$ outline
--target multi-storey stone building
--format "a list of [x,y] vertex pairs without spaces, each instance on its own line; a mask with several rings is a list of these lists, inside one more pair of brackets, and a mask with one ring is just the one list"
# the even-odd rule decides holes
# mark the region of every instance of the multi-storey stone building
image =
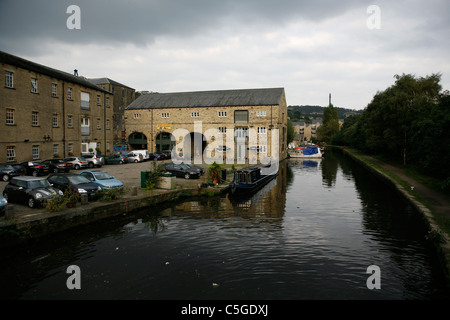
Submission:
[[125,113],[125,119],[128,143],[134,149],[146,149],[150,152],[166,150],[172,150],[176,156],[201,161],[201,156],[223,161],[229,163],[247,161],[251,163],[275,158],[284,159],[287,155],[287,107],[284,88],[279,88],[262,89],[230,90],[149,94],[142,95],[127,107]]
[[3,120],[0,124],[0,162],[17,162],[57,157],[62,158],[71,155],[80,155],[91,150],[103,153],[113,149],[113,95],[108,91],[98,87],[84,78],[41,65],[0,51],[0,116]]
[[89,81],[113,94],[114,98],[113,109],[113,136],[114,144],[126,144],[126,131],[124,118],[124,114],[125,108],[135,100],[135,89],[129,87],[111,79],[107,78],[97,78],[93,79],[89,79]]

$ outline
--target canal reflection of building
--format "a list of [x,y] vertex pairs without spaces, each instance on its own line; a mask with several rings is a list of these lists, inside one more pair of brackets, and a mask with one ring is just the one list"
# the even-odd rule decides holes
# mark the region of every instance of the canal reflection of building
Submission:
[[160,213],[165,216],[182,215],[187,212],[191,215],[196,215],[200,218],[218,217],[218,218],[235,216],[244,217],[255,217],[278,218],[283,217],[285,211],[286,197],[286,189],[288,175],[292,181],[292,172],[288,173],[288,168],[287,161],[282,161],[279,165],[279,169],[278,176],[257,192],[250,197],[236,201],[232,200],[226,195],[220,197],[206,197],[193,201],[187,201],[166,209]]

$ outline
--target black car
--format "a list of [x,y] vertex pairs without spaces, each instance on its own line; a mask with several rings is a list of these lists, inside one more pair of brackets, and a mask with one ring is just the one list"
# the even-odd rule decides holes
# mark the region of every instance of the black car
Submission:
[[93,199],[97,197],[98,193],[101,189],[98,185],[92,182],[86,178],[80,175],[76,174],[51,174],[47,179],[50,184],[55,187],[63,191],[64,193],[71,188],[73,190],[77,192],[81,195],[82,194],[87,194],[90,199]]
[[42,205],[45,200],[49,200],[56,196],[62,196],[64,192],[50,185],[47,179],[38,177],[13,177],[9,183],[4,187],[3,195],[7,200],[8,202],[12,202],[25,204],[32,208]]
[[68,172],[73,168],[73,164],[71,163],[65,162],[64,160],[60,159],[50,159],[40,162],[40,163],[48,166],[49,168],[49,172],[55,172],[53,173],[64,172]]
[[26,175],[31,175],[35,177],[39,176],[40,175],[45,175],[49,173],[49,168],[47,165],[43,164],[39,161],[26,161],[28,162],[23,162],[19,164],[25,167],[26,173]]
[[184,164],[176,164],[170,163],[165,166],[165,170],[174,174],[178,177],[184,177],[185,179],[198,178],[200,177],[200,173],[190,168]]
[[162,157],[162,155],[158,153],[150,153],[149,156],[149,160],[165,160]]
[[0,164],[0,177],[3,181],[7,182],[8,181],[13,177],[18,176],[25,175],[25,169],[22,165],[16,164]]
[[172,151],[170,150],[162,150],[161,153],[164,154],[166,159],[171,159],[172,155]]
[[191,169],[198,172],[201,176],[202,175],[206,172],[205,171],[203,168],[198,167],[191,163],[183,163],[185,162],[181,163],[187,166]]

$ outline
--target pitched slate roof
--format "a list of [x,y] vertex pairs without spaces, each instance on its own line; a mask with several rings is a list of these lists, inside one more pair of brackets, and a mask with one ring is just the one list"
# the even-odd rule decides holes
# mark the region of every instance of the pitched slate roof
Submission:
[[73,75],[72,74],[55,69],[24,59],[10,54],[2,51],[0,51],[0,63],[8,64],[11,65],[34,72],[45,75],[68,82],[74,83],[89,88],[104,92],[109,93],[109,92],[97,86],[86,79],[86,78]]
[[249,89],[227,90],[206,91],[188,92],[169,93],[147,94],[142,95],[127,107],[127,110],[140,109],[177,108],[192,107],[213,107],[236,106],[251,106],[274,105],[279,105],[284,92],[284,88],[268,88],[266,89]]
[[106,84],[110,84],[114,85],[131,89],[130,87],[122,84],[116,81],[106,77],[102,77],[104,78],[93,78],[87,79],[91,82],[96,85]]

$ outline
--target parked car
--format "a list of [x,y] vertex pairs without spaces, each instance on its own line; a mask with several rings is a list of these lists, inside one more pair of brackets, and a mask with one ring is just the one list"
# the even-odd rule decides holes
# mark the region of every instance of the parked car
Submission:
[[83,156],[86,160],[88,162],[88,166],[89,168],[100,167],[104,164],[104,158],[100,156],[93,154],[88,154],[90,155],[85,155]]
[[160,159],[157,160],[164,160],[169,159],[167,154],[166,154],[162,152],[155,152],[156,155],[159,155]]
[[26,174],[26,172],[25,168],[21,165],[17,164],[0,164],[0,176],[2,180],[6,182],[10,180],[12,177],[24,175]]
[[127,154],[127,162],[131,162],[129,163],[135,162],[133,163],[143,162],[144,160],[143,155],[140,153],[131,152]]
[[150,153],[149,156],[149,160],[163,160],[162,155],[158,153]]
[[88,167],[88,163],[84,157],[76,157],[72,156],[72,157],[63,158],[66,163],[71,163],[73,167],[73,169],[78,170],[82,168],[86,168]]
[[131,153],[137,154],[141,154],[143,158],[143,161],[145,161],[149,160],[149,154],[148,150],[134,150],[130,152],[133,152]]
[[51,185],[61,190],[65,193],[71,188],[72,189],[80,194],[87,194],[90,199],[93,199],[97,197],[98,193],[101,189],[101,187],[84,177],[77,174],[67,174],[57,173],[55,174],[51,174],[47,179]]
[[105,164],[122,164],[127,163],[127,157],[121,154],[116,154],[108,156],[107,156],[105,160]]
[[41,162],[41,163],[46,165],[49,167],[49,171],[52,172],[56,173],[59,172],[69,172],[72,167],[73,167],[72,163],[66,162],[64,160],[60,159],[49,159]]
[[25,204],[32,208],[42,205],[45,200],[49,200],[55,196],[62,196],[64,192],[52,186],[46,178],[36,177],[15,177],[4,187],[3,195],[7,200],[8,202],[12,202]]
[[31,175],[35,177],[39,176],[40,175],[45,175],[49,173],[49,168],[47,165],[43,164],[39,161],[29,161],[20,163],[25,169],[26,175]]
[[8,204],[8,203],[7,199],[2,196],[4,195],[0,195],[0,215],[4,215],[6,211],[6,207]]
[[79,173],[79,175],[80,175],[86,178],[90,181],[95,183],[101,187],[104,190],[112,189],[117,188],[121,188],[123,187],[123,183],[119,180],[118,180],[107,172],[105,171],[87,170]]
[[201,176],[202,175],[206,172],[205,171],[203,168],[198,167],[191,163],[183,163],[185,162],[181,163],[187,166],[193,170],[198,172]]
[[163,154],[164,154],[166,159],[171,159],[172,155],[172,151],[170,150],[164,150],[160,152]]
[[200,177],[200,173],[190,168],[184,164],[176,164],[170,163],[165,166],[165,170],[170,172],[174,174],[178,177],[184,177],[185,179],[198,178]]

